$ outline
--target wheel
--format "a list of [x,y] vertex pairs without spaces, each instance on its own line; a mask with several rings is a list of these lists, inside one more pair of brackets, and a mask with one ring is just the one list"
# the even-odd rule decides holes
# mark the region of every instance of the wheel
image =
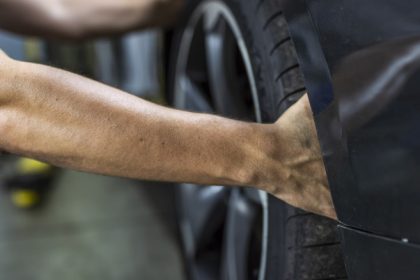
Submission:
[[[279,0],[210,0],[204,1],[190,0],[183,19],[174,33],[169,74],[169,95],[176,107],[193,111],[212,113],[248,121],[273,122],[289,107],[304,94],[305,88],[293,44],[289,36],[286,22],[280,9]],[[201,186],[186,184],[178,186],[177,210],[187,273],[190,279],[226,279],[231,280],[262,279],[346,279],[346,275],[334,221],[293,208],[263,192],[245,188],[228,188],[221,186]]]

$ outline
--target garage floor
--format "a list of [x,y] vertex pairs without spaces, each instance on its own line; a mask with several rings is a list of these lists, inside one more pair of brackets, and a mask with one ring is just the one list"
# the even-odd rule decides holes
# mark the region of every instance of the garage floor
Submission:
[[174,228],[173,209],[171,205],[171,188],[162,184],[148,183],[140,183],[128,180],[91,175],[64,170],[57,179],[48,204],[44,209],[33,212],[26,212],[14,209],[6,194],[0,193],[0,279],[21,280],[126,280],[183,279],[181,258],[173,232]]

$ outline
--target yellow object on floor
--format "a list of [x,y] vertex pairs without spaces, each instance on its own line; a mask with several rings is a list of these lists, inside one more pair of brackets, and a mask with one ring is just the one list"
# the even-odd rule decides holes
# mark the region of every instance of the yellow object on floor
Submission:
[[48,164],[40,162],[39,161],[27,158],[20,158],[18,162],[18,172],[22,174],[34,174],[32,173],[40,174],[44,174],[48,173],[52,171],[52,166]]
[[21,189],[23,190],[17,190],[13,191],[11,195],[12,201],[14,205],[20,208],[30,208],[36,205],[37,205],[40,200],[40,197],[38,193],[34,191],[30,190],[25,190]]

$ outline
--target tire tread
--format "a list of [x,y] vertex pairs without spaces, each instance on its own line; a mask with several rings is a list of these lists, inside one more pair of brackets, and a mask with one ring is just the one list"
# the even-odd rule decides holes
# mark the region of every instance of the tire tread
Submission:
[[[291,256],[286,274],[286,279],[295,280],[332,280],[347,279],[336,222],[326,218],[287,206],[288,208],[285,226],[286,230],[286,240],[287,256]],[[288,33],[287,23],[282,11],[271,9],[276,6],[275,0],[263,0],[258,3],[260,16],[265,15],[266,20],[262,28],[267,43],[274,40],[271,38],[277,38],[276,42],[271,48],[266,50],[270,58],[273,75],[273,80],[283,91],[275,102],[277,111],[283,112],[300,98],[306,91],[304,79],[300,69],[294,45]]]

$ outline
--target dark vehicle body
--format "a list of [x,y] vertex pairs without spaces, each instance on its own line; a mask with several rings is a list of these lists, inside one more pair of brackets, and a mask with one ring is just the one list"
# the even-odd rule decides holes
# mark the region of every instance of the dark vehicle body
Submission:
[[420,2],[415,0],[320,0],[291,0],[283,2],[285,15],[287,19],[313,108],[330,184],[339,218],[343,252],[349,279],[383,280],[388,279],[420,279],[420,15]]

